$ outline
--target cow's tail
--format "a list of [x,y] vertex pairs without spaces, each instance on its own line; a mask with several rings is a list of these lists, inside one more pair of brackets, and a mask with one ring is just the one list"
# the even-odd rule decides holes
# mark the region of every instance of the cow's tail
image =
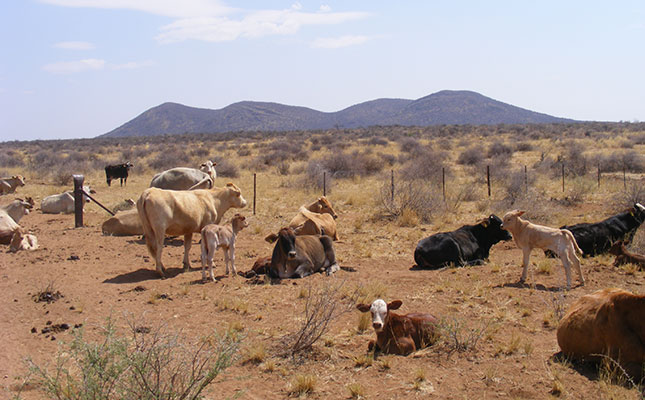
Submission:
[[583,256],[583,252],[578,245],[576,240],[572,232],[566,229],[562,229],[562,230],[571,240],[574,246],[575,251],[579,254]]
[[145,237],[146,245],[151,256],[156,257],[157,247],[157,242],[155,234],[146,211],[146,203],[148,199],[148,192],[144,191],[141,195],[137,201],[137,208],[140,220],[142,225],[143,231]]

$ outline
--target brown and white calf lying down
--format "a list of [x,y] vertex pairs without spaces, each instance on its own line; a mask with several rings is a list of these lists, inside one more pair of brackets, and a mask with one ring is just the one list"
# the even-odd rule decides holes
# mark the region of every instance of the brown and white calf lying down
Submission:
[[234,277],[236,273],[234,261],[235,261],[235,240],[237,235],[243,228],[248,227],[248,223],[243,215],[235,214],[231,221],[230,225],[224,225],[210,224],[205,226],[201,231],[201,251],[202,273],[202,279],[206,280],[205,268],[208,264],[210,277],[215,282],[213,271],[213,257],[218,248],[223,248],[226,267],[226,274],[229,275],[229,259]]
[[434,344],[438,337],[437,320],[433,315],[426,313],[410,313],[403,315],[390,312],[399,308],[402,304],[402,300],[397,300],[387,303],[381,299],[377,299],[371,305],[358,304],[357,308],[362,312],[371,312],[372,318],[372,325],[376,333],[376,340],[369,341],[368,351],[374,350],[389,354],[407,355],[417,350]]
[[511,233],[516,244],[523,252],[523,269],[520,282],[524,282],[527,277],[527,272],[529,261],[530,253],[533,248],[537,248],[553,251],[562,261],[566,276],[567,289],[571,289],[571,264],[573,264],[577,271],[581,285],[584,285],[584,280],[580,265],[580,261],[575,252],[582,254],[582,252],[578,246],[574,237],[571,232],[565,229],[558,229],[532,223],[519,217],[525,213],[524,211],[515,210],[507,213],[504,216],[501,228],[507,230]]
[[622,265],[630,263],[638,266],[642,269],[645,268],[645,255],[638,254],[630,252],[625,246],[629,244],[622,241],[616,241],[609,250],[609,253],[615,255],[616,257],[613,265],[616,267]]

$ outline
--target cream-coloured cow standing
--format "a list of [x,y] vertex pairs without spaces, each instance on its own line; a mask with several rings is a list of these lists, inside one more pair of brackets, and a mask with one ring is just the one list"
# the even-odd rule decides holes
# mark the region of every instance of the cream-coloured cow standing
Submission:
[[210,224],[204,227],[201,231],[201,252],[202,274],[202,280],[206,281],[206,275],[205,268],[208,264],[210,277],[215,282],[213,271],[213,260],[215,252],[220,248],[224,250],[224,254],[227,276],[229,273],[229,260],[230,260],[233,276],[236,276],[235,259],[235,242],[237,234],[248,225],[245,217],[237,213],[232,219],[229,225],[224,225]]
[[565,229],[560,229],[534,224],[519,217],[526,212],[517,210],[513,210],[505,214],[503,220],[501,228],[506,230],[511,233],[516,244],[523,252],[523,269],[520,282],[524,282],[527,277],[527,272],[531,250],[536,247],[545,250],[550,250],[559,256],[563,264],[565,270],[567,285],[567,289],[571,289],[571,264],[573,264],[578,274],[581,285],[584,285],[584,280],[580,265],[580,259],[577,257],[576,252],[582,254],[582,250],[580,250],[572,233]]
[[155,258],[156,269],[161,277],[165,277],[165,270],[161,258],[165,235],[184,235],[184,256],[183,262],[184,270],[190,269],[189,253],[192,243],[192,235],[201,231],[204,226],[213,223],[219,223],[224,213],[230,208],[244,208],[248,202],[242,197],[240,188],[229,182],[225,188],[202,189],[190,191],[179,191],[148,188],[142,193],[137,202],[137,208],[150,254]]

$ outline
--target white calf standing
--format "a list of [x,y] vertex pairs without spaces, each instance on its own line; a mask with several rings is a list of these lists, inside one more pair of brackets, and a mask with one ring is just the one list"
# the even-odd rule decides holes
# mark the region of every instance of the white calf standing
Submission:
[[230,258],[233,275],[237,274],[234,263],[235,240],[237,233],[249,225],[244,216],[237,214],[231,219],[231,225],[224,226],[213,224],[206,225],[201,231],[201,251],[202,273],[202,280],[206,280],[205,268],[208,263],[211,280],[215,281],[213,270],[213,258],[215,253],[218,248],[223,248],[224,252],[226,267],[226,274],[229,275],[229,260]]

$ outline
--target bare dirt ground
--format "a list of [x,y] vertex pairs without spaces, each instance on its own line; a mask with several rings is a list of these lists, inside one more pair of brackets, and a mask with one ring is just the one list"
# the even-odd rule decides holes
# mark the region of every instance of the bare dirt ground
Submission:
[[[193,270],[181,273],[182,240],[168,240],[163,257],[172,277],[164,280],[158,279],[144,243],[139,237],[104,237],[99,227],[108,215],[93,204],[86,207],[85,227],[75,229],[72,215],[46,215],[37,210],[22,219],[22,225],[37,235],[41,249],[31,252],[8,253],[6,246],[0,248],[0,333],[0,398],[15,397],[28,370],[24,360],[28,356],[40,365],[51,365],[61,343],[71,341],[71,329],[53,333],[41,333],[44,327],[58,324],[81,325],[89,338],[97,338],[106,318],[112,317],[122,329],[130,317],[152,327],[163,324],[193,339],[234,325],[243,328],[240,358],[206,389],[206,398],[276,399],[289,397],[293,379],[301,373],[316,376],[314,391],[307,396],[314,399],[350,399],[349,385],[362,391],[362,397],[377,399],[428,398],[463,399],[511,398],[540,399],[552,397],[585,399],[640,398],[639,390],[610,383],[589,366],[552,360],[558,349],[555,332],[559,307],[566,307],[581,296],[603,288],[616,286],[643,294],[643,272],[613,268],[610,256],[582,259],[587,284],[580,287],[575,279],[572,291],[564,291],[564,273],[559,260],[545,259],[541,251],[534,251],[527,285],[519,285],[521,253],[512,242],[501,243],[492,248],[490,261],[482,266],[434,270],[411,270],[416,241],[438,230],[430,225],[383,230],[383,225],[356,222],[359,213],[350,204],[337,202],[340,242],[334,244],[341,266],[353,267],[357,272],[340,271],[331,277],[319,274],[300,280],[287,280],[274,284],[252,284],[246,278],[224,276],[222,252],[216,256],[218,282],[202,283],[199,256],[199,235],[195,235],[191,256]],[[301,319],[307,291],[342,283],[347,292],[362,288],[366,294],[382,294],[386,300],[402,299],[401,312],[423,311],[435,314],[464,341],[472,331],[479,341],[467,352],[451,351],[452,338],[409,356],[381,356],[370,364],[364,357],[373,332],[357,333],[359,314],[357,310],[341,315],[307,357],[299,363],[276,355],[283,336],[296,330]],[[247,271],[258,256],[270,255],[272,246],[263,240],[265,235],[291,217],[290,211],[278,213],[271,210],[250,219],[251,225],[237,237],[237,270]],[[603,202],[587,202],[568,211],[576,223],[583,216],[597,220],[607,215]],[[121,198],[135,197],[147,180],[142,178],[138,187],[135,178],[128,188],[100,187],[99,199],[107,190]],[[33,296],[49,286],[64,295],[55,302],[35,302]],[[260,363],[245,362],[245,353],[259,346],[266,349],[265,359]],[[19,395],[25,399],[45,398],[38,388],[27,386]],[[478,219],[468,212],[462,221],[446,222],[444,229],[450,230]],[[251,198],[248,185],[242,188],[247,199]],[[547,272],[538,274],[538,265]],[[298,204],[288,205],[295,212]],[[3,205],[12,197],[4,196]],[[230,210],[224,220],[233,216]]]

